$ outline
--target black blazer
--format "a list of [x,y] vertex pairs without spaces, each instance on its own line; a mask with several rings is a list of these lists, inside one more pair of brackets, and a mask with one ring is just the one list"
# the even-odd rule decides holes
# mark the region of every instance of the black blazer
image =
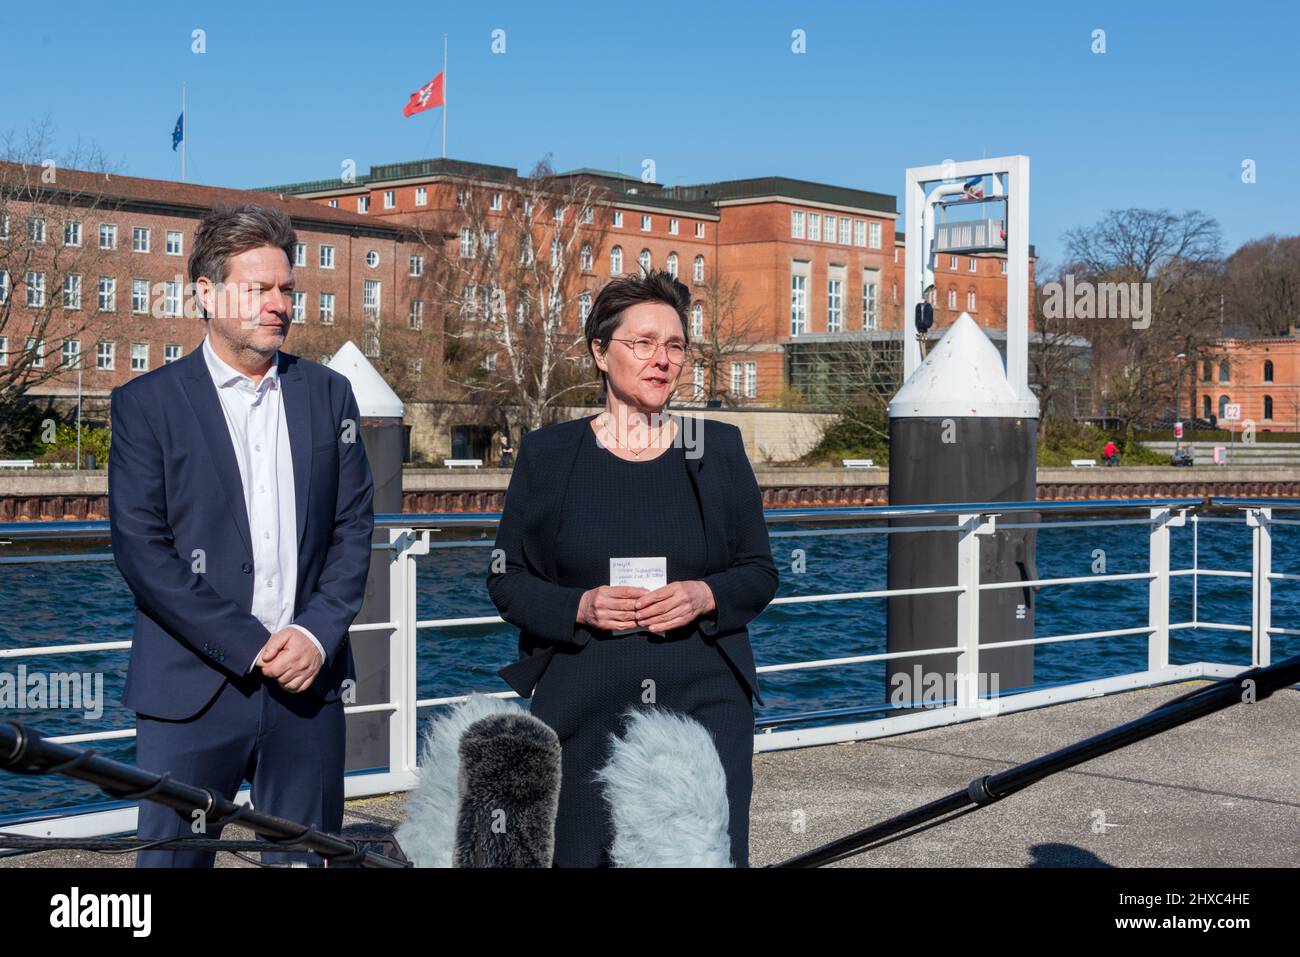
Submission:
[[[507,492],[487,581],[488,592],[503,619],[520,629],[519,660],[498,672],[519,695],[529,698],[559,645],[582,647],[592,638],[592,629],[575,621],[584,588],[558,584],[553,546],[563,499],[584,430],[590,430],[594,415],[529,432],[518,445],[518,456]],[[756,700],[762,704],[747,625],[771,602],[779,581],[771,552],[759,488],[736,426],[703,418],[698,457],[685,457],[686,468],[703,515],[708,572],[703,579],[714,593],[717,609],[694,623],[706,640],[715,642],[748,684]]]

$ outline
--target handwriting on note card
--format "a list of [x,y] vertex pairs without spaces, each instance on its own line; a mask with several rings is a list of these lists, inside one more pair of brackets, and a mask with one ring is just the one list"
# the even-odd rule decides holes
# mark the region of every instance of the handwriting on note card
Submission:
[[[621,586],[640,587],[652,591],[665,586],[667,581],[666,557],[623,557],[610,559],[610,586]],[[615,630],[611,633],[617,636],[649,630],[641,626],[632,628]]]

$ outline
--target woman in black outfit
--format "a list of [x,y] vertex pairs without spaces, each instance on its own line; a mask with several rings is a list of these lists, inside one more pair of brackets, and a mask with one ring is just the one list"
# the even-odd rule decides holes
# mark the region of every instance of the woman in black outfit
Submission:
[[[710,730],[726,773],[732,862],[747,867],[749,808],[752,787],[753,699],[760,701],[747,626],[775,595],[777,583],[759,491],[736,426],[662,414],[681,374],[687,352],[689,290],[669,274],[659,272],[613,280],[597,296],[585,326],[587,344],[604,380],[606,410],[597,415],[536,430],[521,440],[500,523],[487,588],[503,618],[520,629],[520,659],[499,672],[522,697],[532,697],[531,712],[555,730],[562,745],[562,780],[556,828],[556,866],[606,866],[613,837],[610,813],[594,774],[608,760],[611,735],[622,732],[626,709],[650,705],[688,715]],[[667,586],[655,589],[609,585],[611,557],[666,557]],[[613,631],[637,627],[646,629],[619,636]]]

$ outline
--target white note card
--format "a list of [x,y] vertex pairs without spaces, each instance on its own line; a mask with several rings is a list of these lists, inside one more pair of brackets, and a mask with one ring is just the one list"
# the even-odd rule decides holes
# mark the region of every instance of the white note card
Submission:
[[[663,587],[667,584],[666,557],[623,557],[610,559],[610,585],[638,587],[653,590]],[[614,630],[612,635],[624,635],[649,630],[641,625],[633,628]]]

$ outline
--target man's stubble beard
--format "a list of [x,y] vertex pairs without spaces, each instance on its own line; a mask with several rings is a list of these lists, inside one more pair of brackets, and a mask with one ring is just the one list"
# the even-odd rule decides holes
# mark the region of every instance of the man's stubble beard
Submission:
[[257,323],[246,328],[242,320],[236,323],[232,332],[228,326],[220,332],[210,321],[210,329],[217,335],[224,339],[228,349],[243,362],[250,364],[273,361],[276,352],[282,347],[287,338],[287,331],[281,333],[278,344],[265,350],[253,341],[253,337],[259,327]]

